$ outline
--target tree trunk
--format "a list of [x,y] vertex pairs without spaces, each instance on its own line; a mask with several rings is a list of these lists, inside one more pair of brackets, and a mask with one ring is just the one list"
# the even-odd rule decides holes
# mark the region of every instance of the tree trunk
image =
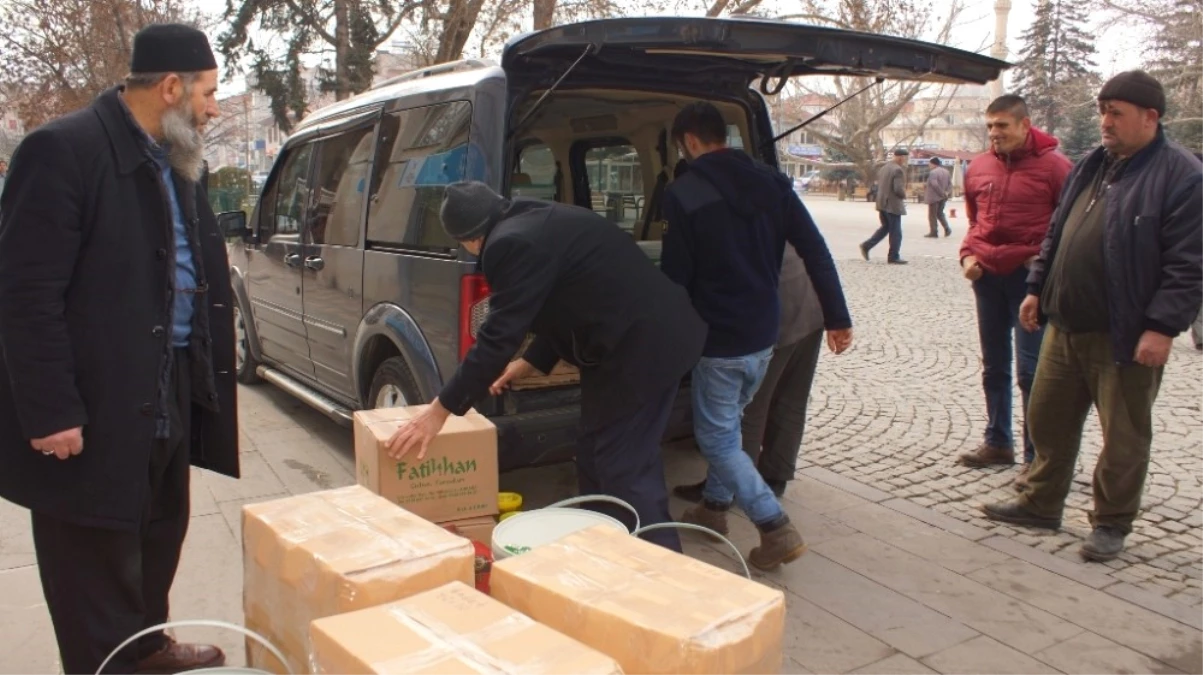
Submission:
[[350,18],[349,3],[353,0],[334,0],[335,8],[335,36],[336,40],[335,51],[335,94],[336,100],[344,100],[350,96],[352,88],[350,81],[348,63],[350,56]]
[[483,0],[453,0],[444,23],[444,30],[439,43],[439,47],[435,60],[435,64],[453,61],[459,59],[478,18],[483,4]]
[[556,0],[533,0],[533,22],[534,30],[543,30],[552,27],[554,21],[554,17],[556,5]]

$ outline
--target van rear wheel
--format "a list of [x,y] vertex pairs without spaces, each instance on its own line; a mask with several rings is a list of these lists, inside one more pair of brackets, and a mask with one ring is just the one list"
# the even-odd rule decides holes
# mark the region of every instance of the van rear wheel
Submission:
[[376,370],[369,389],[368,403],[371,409],[405,407],[423,403],[412,374],[402,357],[397,356],[384,360]]

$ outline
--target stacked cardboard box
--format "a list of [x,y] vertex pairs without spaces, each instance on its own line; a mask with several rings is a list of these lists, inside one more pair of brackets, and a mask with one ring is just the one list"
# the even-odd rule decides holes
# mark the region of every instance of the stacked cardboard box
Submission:
[[721,569],[633,537],[609,527],[596,526],[494,564],[490,578],[493,597],[536,620],[613,657],[626,673],[776,673],[781,665],[785,610],[784,594]]
[[408,673],[492,673],[522,675],[558,674],[607,675],[623,672],[612,659],[521,614],[460,583],[452,583],[407,599],[356,612],[315,620],[311,626],[312,644],[311,664],[315,673]]
[[[468,538],[491,537],[491,526],[498,511],[498,469],[496,428],[488,419],[473,410],[464,416],[450,416],[441,432],[430,444],[426,456],[419,460],[415,449],[399,460],[392,460],[387,453],[387,443],[400,425],[423,412],[428,406],[357,411],[353,417],[358,483],[433,523],[455,525]],[[485,538],[481,542],[487,545],[491,539]]]
[[[245,506],[242,521],[244,556],[244,610],[247,627],[266,637],[287,656],[291,673],[307,672],[309,645],[309,625],[312,620],[401,599],[455,581],[474,583],[474,550],[470,542],[403,509],[358,485]],[[252,643],[248,643],[248,662],[252,667],[285,673],[284,665]]]

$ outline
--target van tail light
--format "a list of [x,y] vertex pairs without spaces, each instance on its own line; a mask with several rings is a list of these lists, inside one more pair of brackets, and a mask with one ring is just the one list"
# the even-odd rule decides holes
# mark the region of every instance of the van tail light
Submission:
[[483,274],[473,274],[461,276],[459,316],[459,358],[462,362],[471,348],[475,343],[477,332],[484,322],[489,310],[489,299],[490,289]]

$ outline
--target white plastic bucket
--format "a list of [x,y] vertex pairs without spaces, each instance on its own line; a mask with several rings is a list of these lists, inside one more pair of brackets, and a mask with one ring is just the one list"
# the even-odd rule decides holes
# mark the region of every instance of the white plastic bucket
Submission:
[[[109,662],[123,649],[143,637],[158,631],[182,627],[214,627],[233,631],[241,634],[257,642],[269,651],[285,668],[289,667],[287,661],[279,650],[264,637],[241,626],[221,621],[207,620],[169,622],[147,628],[133,635],[111,652],[98,669],[97,675],[103,673]],[[194,674],[225,675],[271,675],[265,671],[251,668],[243,668],[231,666],[221,666],[189,671],[190,675]]]
[[494,560],[500,560],[552,542],[578,531],[598,525],[606,525],[629,534],[626,525],[612,517],[598,512],[564,507],[586,502],[603,501],[617,504],[630,510],[635,516],[637,530],[639,523],[637,511],[624,501],[604,495],[590,495],[563,500],[541,509],[519,513],[500,522],[493,531],[491,547]]
[[[686,529],[702,532],[725,543],[734,553],[746,578],[751,579],[751,573],[742,555],[732,542],[714,530],[693,524],[672,522],[653,524],[641,527],[638,511],[629,503],[621,499],[607,495],[586,495],[563,500],[539,510],[518,513],[501,521],[494,530],[491,545],[492,552],[495,562],[552,542],[575,532],[598,525],[608,525],[636,537],[645,532],[662,529]],[[615,518],[596,512],[562,507],[583,503],[600,501],[612,503],[621,506],[631,512],[635,519],[635,530],[628,531],[626,526]]]

